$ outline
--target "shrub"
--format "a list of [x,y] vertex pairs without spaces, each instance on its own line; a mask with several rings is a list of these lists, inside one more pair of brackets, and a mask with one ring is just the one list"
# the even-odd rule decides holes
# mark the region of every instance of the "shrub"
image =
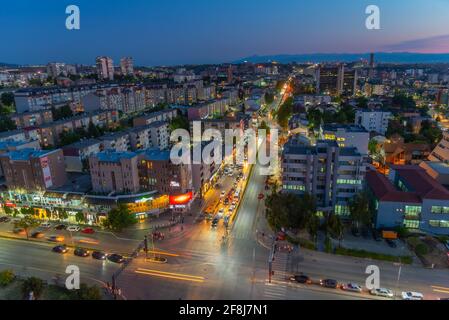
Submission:
[[427,254],[429,250],[428,249],[427,245],[426,245],[423,243],[419,243],[415,248],[416,255],[417,254],[422,256]]
[[388,255],[362,250],[350,249],[341,247],[336,249],[336,254],[340,255],[351,256],[361,258],[369,258],[377,260],[389,261],[394,262],[400,262],[406,264],[411,264],[413,260],[413,258],[409,256],[402,256],[400,257]]
[[44,281],[38,278],[34,277],[30,277],[23,282],[22,287],[22,291],[23,295],[27,298],[31,291],[32,293],[33,291],[34,298],[37,299],[40,297],[43,292],[44,288]]
[[14,272],[9,270],[5,270],[5,271],[0,272],[0,287],[4,287],[9,285],[10,284],[15,280],[15,276]]

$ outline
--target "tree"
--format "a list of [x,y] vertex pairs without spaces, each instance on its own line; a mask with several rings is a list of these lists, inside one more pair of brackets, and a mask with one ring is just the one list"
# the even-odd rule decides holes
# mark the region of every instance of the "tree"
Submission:
[[44,284],[43,280],[40,279],[35,277],[29,277],[23,282],[22,287],[22,292],[25,298],[28,298],[31,292],[32,292],[35,299],[37,299],[42,295],[44,288]]
[[84,223],[85,221],[85,217],[83,212],[79,211],[78,211],[75,216],[76,221],[79,223]]
[[1,103],[5,106],[14,106],[14,94],[11,92],[5,92],[1,94],[0,99]]
[[105,227],[114,231],[119,231],[132,225],[137,223],[137,219],[130,211],[126,205],[121,204],[116,208],[112,209],[109,213],[107,218],[105,219],[103,223]]
[[68,219],[68,212],[64,209],[62,209],[58,211],[58,217],[60,220],[64,220]]
[[368,99],[365,97],[360,97],[356,99],[356,101],[358,108],[367,108],[368,106]]
[[288,98],[280,107],[277,113],[277,121],[280,126],[284,129],[288,129],[289,120],[292,114],[293,110],[293,98]]
[[368,225],[371,221],[371,213],[370,208],[369,199],[366,193],[363,192],[356,195],[350,203],[349,206],[350,215],[357,229],[362,225]]
[[274,95],[272,93],[266,92],[264,96],[265,103],[268,104],[272,104],[274,101]]
[[91,121],[90,120],[88,127],[87,133],[89,137],[93,138],[97,138],[97,137],[101,136],[101,133],[98,127]]
[[184,129],[188,131],[190,131],[190,126],[187,118],[184,117],[180,115],[176,117],[171,120],[169,127],[172,132],[177,129]]
[[307,119],[309,123],[309,127],[313,129],[318,129],[321,124],[323,119],[323,115],[319,109],[309,109],[307,113]]
[[5,214],[8,215],[12,215],[13,211],[11,208],[5,205],[3,205],[3,209]]
[[341,247],[341,241],[343,237],[344,227],[344,226],[340,218],[340,217],[335,214],[329,214],[327,217],[326,227],[326,231],[330,233],[333,237],[339,240]]
[[316,243],[317,239],[318,230],[320,226],[320,220],[317,215],[313,215],[308,219],[307,224],[307,230],[315,243]]
[[0,287],[5,287],[12,283],[15,279],[15,275],[13,271],[9,270],[5,270],[0,272]]
[[30,215],[26,215],[25,217],[15,223],[15,228],[23,228],[26,234],[28,240],[29,238],[29,234],[30,230],[38,226],[39,226],[39,222]]
[[73,112],[69,105],[65,105],[59,108],[52,107],[51,110],[53,117],[53,118],[55,121],[66,118],[69,118],[73,116]]
[[90,287],[82,282],[79,289],[75,291],[76,298],[80,300],[101,300],[102,296],[99,288],[95,285]]
[[0,115],[0,132],[3,132],[17,129],[17,125],[16,124],[9,116],[5,115]]

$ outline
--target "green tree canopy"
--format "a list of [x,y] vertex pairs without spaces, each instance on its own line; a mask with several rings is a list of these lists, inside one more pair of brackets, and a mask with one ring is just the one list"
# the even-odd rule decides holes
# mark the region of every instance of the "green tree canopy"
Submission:
[[105,227],[114,231],[120,231],[136,223],[137,223],[137,219],[129,210],[125,205],[120,205],[116,208],[111,210],[106,218],[103,223]]

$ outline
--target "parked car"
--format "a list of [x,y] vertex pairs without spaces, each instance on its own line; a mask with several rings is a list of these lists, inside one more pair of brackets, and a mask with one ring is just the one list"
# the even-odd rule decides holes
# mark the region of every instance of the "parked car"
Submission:
[[44,237],[45,236],[44,233],[40,232],[34,232],[31,236],[32,238],[39,239]]
[[229,198],[225,198],[224,203],[224,205],[228,205],[230,201],[229,202]]
[[263,193],[261,193],[258,195],[258,199],[261,200],[265,198],[263,197],[265,197]]
[[360,293],[362,292],[362,287],[360,285],[353,283],[349,283],[341,286],[341,289],[345,291],[355,292]]
[[320,280],[320,285],[324,287],[329,288],[336,289],[338,286],[338,282],[336,280],[330,279],[323,279],[325,280]]
[[90,254],[91,253],[87,250],[82,248],[76,248],[74,251],[74,255],[81,257],[88,257]]
[[112,262],[116,263],[120,263],[119,264],[124,262],[125,261],[124,257],[118,254],[111,254],[107,256],[107,259]]
[[64,236],[58,235],[53,235],[55,236],[51,236],[47,239],[50,241],[55,242],[64,242],[65,238]]
[[44,222],[40,224],[40,227],[44,228],[48,228],[47,229],[52,227],[52,224],[48,222]]
[[222,199],[225,195],[227,193],[223,190],[222,192],[221,190],[220,196]]
[[402,292],[402,294],[401,295],[403,300],[423,300],[424,298],[423,294],[416,292]]
[[67,226],[63,224],[60,224],[55,226],[55,230],[66,230],[67,228]]
[[397,248],[397,246],[396,241],[390,239],[386,239],[387,244],[392,248]]
[[25,229],[21,228],[14,228],[13,231],[14,234],[21,235],[26,235],[26,233]]
[[371,295],[379,296],[389,298],[393,298],[394,296],[394,294],[392,290],[384,288],[378,288],[376,289],[372,289],[370,292]]
[[76,226],[69,226],[68,228],[67,226],[67,231],[72,232],[76,232],[80,231],[80,227]]
[[106,260],[107,256],[107,254],[101,251],[94,251],[92,254],[92,258],[96,259],[97,260]]
[[290,278],[291,281],[293,281],[304,284],[311,284],[312,282],[312,280],[306,275],[300,274],[302,275],[295,275]]
[[81,232],[85,234],[94,234],[95,232],[96,231],[92,228],[84,228]]
[[0,223],[6,223],[11,221],[11,220],[10,218],[6,216],[2,216],[1,218],[0,216]]
[[59,245],[55,247],[52,250],[52,251],[57,253],[64,254],[68,252],[68,250],[67,246],[63,245]]

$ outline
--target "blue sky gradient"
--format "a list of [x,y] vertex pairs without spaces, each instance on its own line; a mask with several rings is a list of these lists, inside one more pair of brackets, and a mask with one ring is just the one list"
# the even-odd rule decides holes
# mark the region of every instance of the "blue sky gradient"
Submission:
[[[449,52],[449,0],[443,0],[290,0],[90,0],[15,0],[1,3],[0,16],[0,29],[2,33],[0,52],[0,61],[21,64],[44,63],[51,61],[92,64],[97,55],[110,55],[117,61],[122,56],[133,56],[138,65],[163,65],[189,63],[214,63],[232,61],[246,56],[259,55],[313,53],[355,53],[377,51]],[[65,27],[65,7],[71,4],[79,5],[81,12],[81,31],[68,31]],[[381,12],[381,30],[366,30],[365,25],[365,7],[371,4],[379,5]]]

